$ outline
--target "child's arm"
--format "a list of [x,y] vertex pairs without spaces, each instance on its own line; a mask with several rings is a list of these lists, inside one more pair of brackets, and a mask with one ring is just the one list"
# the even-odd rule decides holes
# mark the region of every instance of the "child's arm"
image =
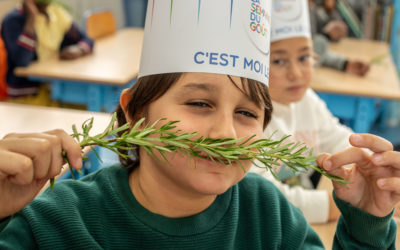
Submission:
[[86,36],[86,34],[79,30],[79,29],[76,24],[73,23],[68,31],[65,35],[64,39],[61,45],[60,57],[63,59],[72,59],[89,54],[92,52],[94,44],[93,40]]
[[81,149],[74,139],[68,135],[65,131],[59,130],[54,130],[43,133],[29,134],[10,134],[4,137],[0,142],[0,221],[5,222],[8,217],[16,213],[31,202],[41,189],[46,182],[60,173],[63,162],[62,155],[62,150],[67,153],[68,159],[72,166],[77,169],[82,168]]
[[325,37],[324,36],[319,34],[315,34],[314,36],[313,34],[313,46],[314,50],[318,55],[318,65],[319,65],[335,69],[340,71],[344,71],[347,58],[343,56],[337,54],[333,52],[328,48],[329,44],[329,40]]
[[36,39],[36,35],[25,30],[24,23],[19,22],[18,18],[14,14],[6,17],[2,24],[1,31],[1,35],[5,45],[7,52],[8,56],[8,60],[15,66],[28,66],[35,58],[36,52],[35,54],[37,40]]
[[[335,237],[335,245],[340,248],[349,248],[352,241],[358,242],[365,246],[380,248],[384,249],[393,248],[396,236],[396,227],[395,223],[391,218],[392,212],[395,205],[400,199],[400,152],[395,152],[391,143],[380,137],[369,134],[359,134],[350,136],[350,142],[354,147],[332,155],[326,154],[318,159],[318,164],[332,174],[340,176],[347,179],[353,183],[345,187],[337,183],[333,183],[336,202],[342,214]],[[373,152],[373,154],[366,153],[362,148],[367,148]],[[350,169],[342,167],[351,164],[355,165]]]
[[345,65],[345,67],[344,71],[347,73],[348,73],[360,76],[365,76],[369,70],[370,69],[370,65],[367,63],[360,60],[354,60],[348,59]]

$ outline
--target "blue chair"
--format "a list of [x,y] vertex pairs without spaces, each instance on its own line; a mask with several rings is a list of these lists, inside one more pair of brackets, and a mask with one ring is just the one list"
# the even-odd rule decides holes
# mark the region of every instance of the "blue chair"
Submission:
[[[77,171],[73,170],[73,174],[74,176],[77,180],[83,177],[84,176],[92,173],[103,167],[114,165],[120,162],[117,154],[107,149],[99,147],[97,147],[93,150],[96,150],[96,152],[90,151],[87,156],[89,158],[83,162],[82,174],[78,173]],[[68,179],[72,179],[72,175],[70,171],[67,171],[67,172],[58,178],[58,180]],[[100,157],[101,161],[97,158],[96,154]]]

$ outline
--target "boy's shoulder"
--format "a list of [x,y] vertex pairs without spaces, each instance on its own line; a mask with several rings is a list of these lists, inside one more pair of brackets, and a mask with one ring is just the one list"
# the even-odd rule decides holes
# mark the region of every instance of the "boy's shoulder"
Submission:
[[15,8],[6,15],[5,16],[3,20],[3,22],[10,20],[20,19],[24,19],[26,18],[26,14],[19,8]]
[[96,196],[104,195],[104,193],[108,191],[112,192],[111,188],[114,189],[114,180],[119,178],[123,178],[123,176],[127,176],[127,171],[118,165],[112,165],[114,166],[105,167],[98,170],[78,180],[68,179],[63,180],[55,182],[53,189],[48,188],[43,194],[38,197],[40,199],[43,195],[43,199],[48,200],[57,200],[60,196],[65,197],[73,198],[86,199],[84,198],[92,199]]
[[[118,165],[102,168],[97,171],[78,180],[67,179],[65,180],[56,181],[53,189],[48,188],[41,194],[34,199],[28,206],[24,208],[25,213],[33,213],[36,217],[43,213],[43,211],[57,211],[61,214],[65,214],[67,210],[72,213],[79,211],[86,211],[102,205],[108,201],[107,197],[115,196],[115,194],[120,194],[118,188],[115,183],[119,178],[127,178],[127,171]],[[71,204],[75,204],[72,207]]]
[[[1,23],[1,26],[4,27],[5,25],[9,25],[13,27],[15,27],[15,25],[20,25],[22,28],[25,23],[26,19],[26,16],[23,11],[22,12],[19,8],[15,8],[15,9],[8,13],[4,18]],[[4,29],[3,27],[2,30]]]
[[307,89],[303,97],[300,101],[295,104],[297,109],[298,109],[305,110],[303,109],[312,110],[317,110],[322,107],[320,106],[325,106],[324,102],[322,100],[315,91],[310,88],[308,89]]
[[303,100],[307,101],[308,102],[315,102],[321,99],[319,97],[317,94],[313,89],[309,88],[308,88],[305,93],[302,99]]

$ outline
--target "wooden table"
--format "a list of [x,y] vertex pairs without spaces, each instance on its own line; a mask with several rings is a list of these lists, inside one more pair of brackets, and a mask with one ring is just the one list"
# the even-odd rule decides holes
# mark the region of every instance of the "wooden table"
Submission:
[[75,123],[79,130],[81,124],[86,120],[94,116],[94,122],[92,130],[91,130],[93,134],[101,133],[109,123],[111,116],[110,114],[60,108],[54,108],[10,103],[4,102],[0,102],[0,114],[3,119],[0,123],[0,138],[3,138],[7,134],[13,132],[23,133],[34,132],[41,132],[59,128],[63,129],[68,133],[72,133],[72,125]]
[[[3,138],[6,134],[14,132],[21,133],[41,132],[59,128],[63,129],[68,133],[72,133],[72,125],[75,124],[80,132],[80,126],[83,122],[92,117],[94,118],[93,128],[91,130],[90,134],[95,135],[101,133],[106,128],[109,123],[111,118],[111,114],[68,109],[44,107],[7,103],[5,102],[0,102],[0,116],[4,118],[0,124],[0,138]],[[88,154],[89,159],[84,166],[86,170],[93,171],[99,167],[99,163],[93,152]],[[90,152],[86,149],[86,153]]]
[[120,30],[115,34],[96,40],[93,54],[74,60],[68,61],[56,59],[43,62],[35,62],[26,67],[20,67],[15,70],[16,75],[27,77],[32,80],[39,81],[50,82],[52,86],[52,98],[59,101],[63,102],[87,105],[88,110],[93,111],[100,111],[104,109],[110,113],[118,103],[121,90],[133,84],[138,75],[143,37],[144,32],[143,29],[133,28],[126,28]]
[[389,99],[396,100],[400,100],[400,88],[397,71],[390,55],[389,45],[381,42],[346,38],[337,43],[329,45],[331,50],[352,59],[359,59],[370,63],[374,58],[383,57],[380,63],[372,64],[370,70],[365,77],[361,77],[345,73],[325,67],[320,67],[315,70],[313,81],[311,86],[326,102],[333,114],[341,118],[350,120],[352,128],[357,132],[368,132],[380,110],[378,104],[381,103],[386,104],[382,100]]

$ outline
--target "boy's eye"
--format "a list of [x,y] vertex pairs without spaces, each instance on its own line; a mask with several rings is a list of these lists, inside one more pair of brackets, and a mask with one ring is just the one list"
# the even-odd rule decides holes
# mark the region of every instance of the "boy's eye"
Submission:
[[187,103],[187,105],[199,107],[211,107],[210,105],[205,102],[197,101],[193,102],[191,102]]
[[303,55],[305,56],[301,56],[299,59],[300,62],[309,62],[311,58],[311,55]]
[[256,119],[259,117],[251,112],[245,110],[241,110],[241,111],[236,112],[247,117],[253,118]]
[[286,64],[286,60],[282,59],[274,59],[272,60],[272,64],[273,64],[277,66],[284,66]]

